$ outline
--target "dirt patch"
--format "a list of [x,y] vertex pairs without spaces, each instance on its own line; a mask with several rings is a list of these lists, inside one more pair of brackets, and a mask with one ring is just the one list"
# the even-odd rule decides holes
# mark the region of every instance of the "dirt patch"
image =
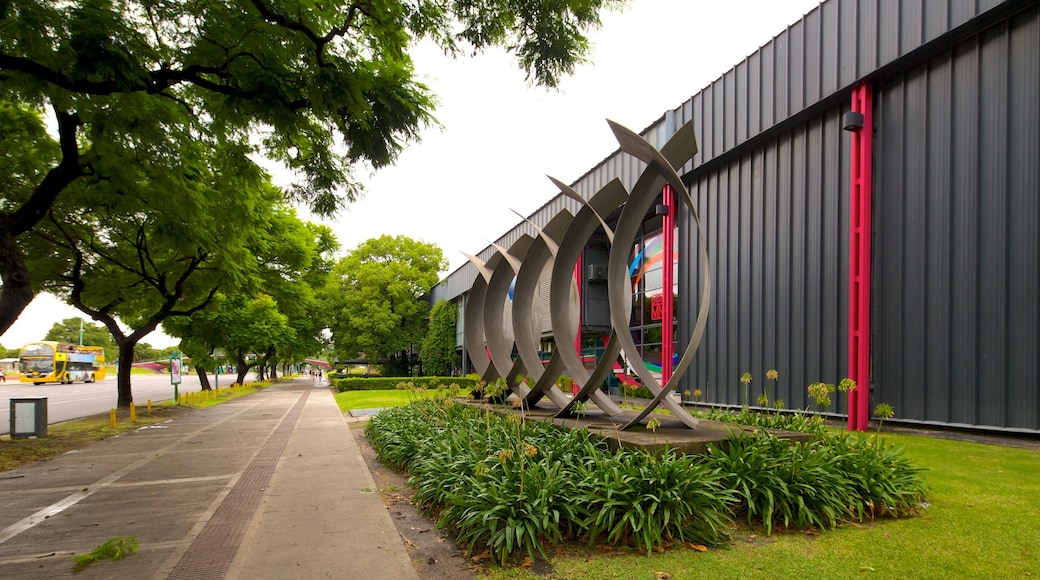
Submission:
[[481,566],[474,564],[465,557],[465,550],[459,548],[454,541],[436,528],[435,523],[422,514],[411,502],[413,492],[407,487],[407,477],[383,466],[376,458],[375,451],[363,431],[364,422],[351,424],[352,431],[366,463],[381,494],[397,530],[405,542],[410,557],[419,577],[425,580],[467,580],[484,576],[485,572]]

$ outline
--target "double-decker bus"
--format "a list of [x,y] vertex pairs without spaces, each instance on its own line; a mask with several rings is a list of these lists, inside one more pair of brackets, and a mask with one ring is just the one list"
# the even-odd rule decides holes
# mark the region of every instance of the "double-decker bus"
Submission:
[[103,348],[99,346],[78,346],[66,342],[43,341],[25,344],[21,349],[19,359],[20,381],[27,383],[31,382],[36,385],[47,383],[55,383],[70,384],[77,381],[89,383],[105,378],[105,360]]

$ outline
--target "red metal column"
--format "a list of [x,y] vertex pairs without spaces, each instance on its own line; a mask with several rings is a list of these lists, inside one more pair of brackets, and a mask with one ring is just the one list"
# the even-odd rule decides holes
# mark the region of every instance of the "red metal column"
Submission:
[[[574,272],[577,288],[577,293],[579,305],[575,346],[579,359],[584,365],[584,359],[582,356],[582,314],[583,307],[582,298],[582,281],[583,253],[578,256]],[[572,396],[576,396],[581,387],[576,382],[572,382]]]
[[662,296],[663,300],[661,360],[662,364],[662,385],[671,378],[673,370],[672,366],[674,326],[673,270],[674,266],[675,193],[671,185],[666,185],[663,190],[662,197],[667,210],[663,218],[663,224],[662,241],[663,245],[662,276]]
[[850,201],[849,300],[848,374],[858,385],[848,395],[848,430],[853,431],[866,431],[869,421],[870,347],[872,199],[872,90],[869,84],[863,83],[854,88],[852,95],[851,110],[863,114],[863,127],[852,132],[850,164]]

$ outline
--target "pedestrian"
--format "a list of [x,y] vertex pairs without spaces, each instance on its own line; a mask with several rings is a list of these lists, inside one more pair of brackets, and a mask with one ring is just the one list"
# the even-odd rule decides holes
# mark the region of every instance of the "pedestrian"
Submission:
[[0,367],[0,382],[6,383],[6,373],[4,369]]

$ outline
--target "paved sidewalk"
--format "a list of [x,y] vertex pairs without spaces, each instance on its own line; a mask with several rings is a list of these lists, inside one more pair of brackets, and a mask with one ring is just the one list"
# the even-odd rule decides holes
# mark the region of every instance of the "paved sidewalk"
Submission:
[[0,578],[52,578],[73,576],[72,556],[90,551],[113,536],[135,536],[140,544],[139,552],[117,561],[102,561],[74,576],[78,578],[235,578],[249,579],[330,578],[402,579],[417,578],[408,556],[346,422],[327,387],[315,384],[307,377],[143,429],[25,468],[0,474]]

